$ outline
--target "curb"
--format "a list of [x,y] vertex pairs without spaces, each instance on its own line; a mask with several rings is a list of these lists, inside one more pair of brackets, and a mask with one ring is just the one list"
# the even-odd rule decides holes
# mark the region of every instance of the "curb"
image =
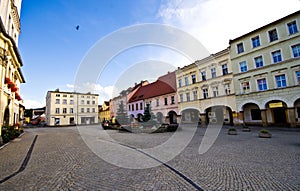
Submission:
[[[0,145],[0,150],[7,146],[12,140],[10,140],[10,141],[6,143],[1,146]],[[19,135],[20,136],[16,138],[21,138],[25,133],[24,131],[23,133]]]

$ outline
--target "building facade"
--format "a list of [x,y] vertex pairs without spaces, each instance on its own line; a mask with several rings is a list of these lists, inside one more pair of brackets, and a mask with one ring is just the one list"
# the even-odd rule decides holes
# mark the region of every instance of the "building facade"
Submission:
[[23,118],[24,106],[22,105],[23,101],[21,97],[20,84],[25,82],[21,69],[23,65],[18,49],[18,39],[20,31],[20,20],[21,0],[17,0],[13,1],[9,0],[0,1],[0,136],[1,134],[1,127],[4,125],[13,125],[17,123],[21,124]]
[[98,94],[85,93],[67,92],[61,92],[58,90],[54,91],[48,91],[46,97],[46,121],[48,126],[56,126],[77,125],[81,125],[98,124]]
[[300,35],[299,31],[300,21],[300,11],[294,13],[230,41],[230,54],[233,71],[236,97],[236,103],[239,114],[239,119],[241,123],[261,125],[265,126],[272,125],[289,125],[293,127],[300,124]]
[[176,79],[175,72],[169,72],[168,74],[161,76],[154,82],[143,86],[138,89],[132,96],[128,101],[128,116],[131,118],[135,118],[140,122],[144,114],[145,109],[148,104],[152,113],[156,118],[158,122],[163,123],[167,123],[172,124],[178,122],[178,103],[176,93]]
[[179,68],[176,72],[177,86],[177,90],[179,102],[178,106],[179,112],[182,116],[181,118],[183,123],[188,123],[201,121],[202,124],[206,124],[210,122],[216,122],[217,117],[212,109],[216,107],[222,108],[224,116],[224,123],[227,124],[233,125],[236,120],[236,113],[235,94],[233,85],[233,77],[229,53],[229,49],[226,49],[203,59],[196,61],[196,62],[182,68]]
[[100,122],[103,122],[105,120],[109,120],[111,119],[110,114],[110,101],[104,101],[103,104],[100,109],[99,114],[99,118]]

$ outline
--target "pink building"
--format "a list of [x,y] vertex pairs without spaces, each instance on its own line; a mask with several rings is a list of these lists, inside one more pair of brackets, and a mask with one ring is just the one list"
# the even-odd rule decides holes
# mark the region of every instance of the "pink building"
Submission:
[[178,103],[176,92],[176,79],[175,72],[170,72],[165,75],[160,77],[154,82],[144,86],[140,87],[131,97],[128,102],[128,115],[137,119],[139,119],[143,116],[146,105],[149,104],[152,112],[156,117],[159,122],[172,124],[173,123],[177,123]]

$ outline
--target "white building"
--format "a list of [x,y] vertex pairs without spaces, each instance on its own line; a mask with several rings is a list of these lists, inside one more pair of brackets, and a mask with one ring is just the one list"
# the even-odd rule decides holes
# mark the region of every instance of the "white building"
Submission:
[[46,98],[46,119],[47,125],[52,126],[80,125],[97,124],[98,122],[98,94],[85,93],[67,92],[61,92],[58,90],[54,91],[48,91]]

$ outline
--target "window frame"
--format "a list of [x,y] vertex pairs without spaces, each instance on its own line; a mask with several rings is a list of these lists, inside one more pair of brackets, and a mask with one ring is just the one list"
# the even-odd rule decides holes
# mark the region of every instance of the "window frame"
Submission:
[[236,44],[236,48],[237,54],[241,54],[241,53],[245,52],[244,45],[244,44],[245,43],[241,42]]
[[[292,21],[291,21],[286,24],[288,33],[288,35],[293,35],[299,32],[298,25],[297,26],[297,22],[298,21],[294,20]],[[292,26],[295,26],[295,28],[292,28],[292,31],[290,30],[291,28],[288,26],[291,24],[296,24]]]
[[[240,72],[244,72],[243,73],[248,71],[248,69],[247,62],[245,61],[241,61],[240,63],[239,61],[239,66]],[[241,69],[243,68],[245,67],[247,69],[244,71]],[[245,63],[245,66],[242,67],[241,64],[242,64]]]
[[[258,47],[261,46],[260,37],[259,35],[256,36],[251,38],[251,42],[252,46],[253,49]],[[256,40],[257,39],[259,40]]]
[[[228,70],[228,64],[226,63],[221,65],[222,69],[222,73],[223,75],[227,75],[229,73]],[[227,67],[222,67],[225,66]],[[225,71],[227,72],[224,72]]]
[[[276,75],[274,76],[275,80],[276,88],[286,88],[288,86],[287,81],[288,83],[287,76],[284,74],[278,74],[280,75]],[[278,81],[277,77],[281,77],[284,76],[284,80],[280,78],[279,81]],[[285,83],[285,87],[283,84],[283,80]],[[279,82],[280,82],[280,86],[278,86],[278,82]]]
[[[291,45],[291,52],[292,58],[296,58],[300,57],[300,43],[298,44]],[[298,47],[298,49],[296,50],[298,50],[297,54],[299,55],[297,56],[295,56],[293,47],[296,47],[294,48]]]
[[[279,63],[283,61],[283,57],[281,49],[277,49],[279,50],[275,50],[271,52],[271,57],[273,64]],[[277,52],[281,53],[280,54],[280,61],[276,61],[275,63],[275,61],[274,57],[275,59],[274,54]],[[276,58],[278,57],[277,55]]]
[[[273,28],[275,29],[270,30],[266,33],[268,33],[269,41],[269,43],[275,42],[275,41],[279,40],[279,36],[277,30],[277,28]],[[276,39],[273,39],[273,35],[271,39],[270,31],[271,32],[274,31],[276,32]]]
[[[267,78],[261,78],[256,80],[257,84],[257,89],[260,93],[260,91],[264,91],[268,90],[268,87]],[[260,87],[264,87],[264,86],[260,86],[259,81],[263,81],[266,83],[262,84],[266,86],[265,87],[266,88],[260,89]]]
[[217,76],[217,74],[216,67],[212,67],[214,68],[211,68],[211,78],[216,78]]
[[[254,67],[256,68],[260,68],[264,67],[264,60],[262,55],[258,55],[260,56],[257,56],[253,58],[254,62]],[[261,66],[257,66],[256,58],[257,60],[257,58],[261,58],[261,61],[262,65]]]

